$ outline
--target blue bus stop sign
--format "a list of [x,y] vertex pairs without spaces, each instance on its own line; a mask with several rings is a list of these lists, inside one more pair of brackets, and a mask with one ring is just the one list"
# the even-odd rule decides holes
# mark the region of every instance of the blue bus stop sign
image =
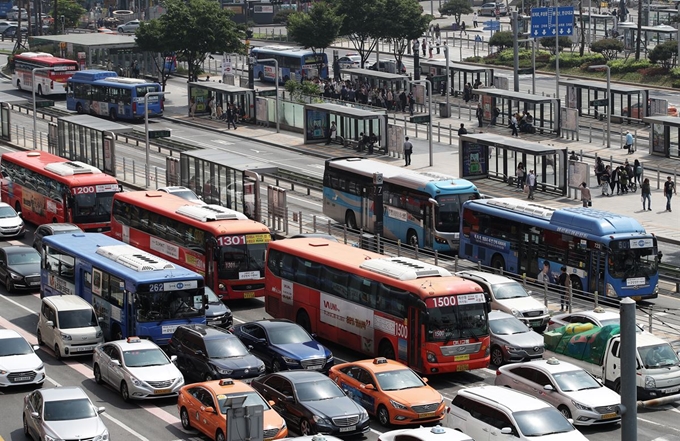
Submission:
[[[559,36],[570,36],[573,34],[574,16],[574,6],[556,8],[552,7],[534,8],[531,9],[531,38],[553,37],[559,34]],[[556,17],[556,12],[559,12],[559,17]],[[557,20],[557,30],[555,25]]]

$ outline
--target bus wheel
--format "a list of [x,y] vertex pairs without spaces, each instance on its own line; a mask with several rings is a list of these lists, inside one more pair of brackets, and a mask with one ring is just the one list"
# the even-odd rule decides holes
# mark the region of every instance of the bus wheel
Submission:
[[496,269],[500,269],[501,268],[506,269],[505,264],[503,257],[497,254],[492,257],[491,263],[491,267]]
[[305,310],[300,310],[297,315],[296,318],[296,323],[306,330],[307,332],[311,334],[312,333],[311,324],[310,318]]
[[407,234],[407,244],[415,248],[419,246],[419,240],[417,234],[414,230],[409,230]]
[[110,112],[109,116],[111,121],[116,121],[117,119],[117,113],[115,109],[112,109]]
[[84,112],[83,113],[83,108],[81,104],[79,102],[76,107],[76,110],[78,114],[83,114]]
[[38,85],[37,92],[38,95],[42,97],[43,96],[43,92],[42,87],[41,85]]
[[357,228],[357,224],[354,212],[350,210],[348,210],[345,217],[345,224],[346,224],[348,228],[356,230]]
[[574,291],[583,291],[583,286],[581,280],[578,276],[572,274],[570,277],[573,292]]
[[55,218],[53,218],[52,221],[52,223],[58,223],[58,220]]
[[386,340],[385,340],[380,344],[379,349],[379,356],[389,359],[394,360],[396,360],[395,353],[393,348],[390,342]]

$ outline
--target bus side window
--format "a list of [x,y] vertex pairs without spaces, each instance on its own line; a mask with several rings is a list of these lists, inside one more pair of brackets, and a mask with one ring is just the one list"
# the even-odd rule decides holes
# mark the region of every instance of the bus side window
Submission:
[[281,265],[282,253],[277,250],[270,250],[269,255],[267,261],[267,266],[270,272],[276,276],[280,276],[281,272]]

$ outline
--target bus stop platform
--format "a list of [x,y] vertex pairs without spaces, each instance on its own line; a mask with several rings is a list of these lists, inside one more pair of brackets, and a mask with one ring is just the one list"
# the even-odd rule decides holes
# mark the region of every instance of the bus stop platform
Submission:
[[375,134],[378,140],[377,144],[374,148],[378,150],[383,149],[387,152],[387,112],[361,109],[337,104],[323,103],[319,104],[308,104],[304,106],[304,144],[327,141],[331,125],[334,121],[337,127],[336,136],[341,138],[338,142],[344,146],[357,149],[361,148],[360,139],[362,134],[368,135]]
[[246,112],[242,118],[252,122],[255,118],[255,90],[222,83],[210,82],[196,82],[191,82],[187,84],[188,91],[187,98],[187,110],[191,105],[190,101],[193,97],[196,103],[195,115],[203,115],[208,116],[208,110],[206,104],[210,96],[214,97],[214,101],[213,106],[220,106],[225,113],[227,111],[227,107],[233,104]]
[[601,120],[606,119],[606,114],[611,111],[611,122],[625,123],[640,122],[640,118],[633,114],[633,109],[637,108],[640,115],[647,115],[647,99],[649,95],[649,91],[643,88],[630,86],[623,84],[610,83],[611,98],[607,99],[607,83],[602,81],[592,81],[574,78],[559,81],[560,86],[566,87],[566,107],[579,109],[579,116],[589,116]]
[[668,158],[673,157],[677,158],[680,157],[680,119],[673,116],[653,116],[643,118],[644,123],[650,124],[649,149],[649,154],[654,155],[663,156]]

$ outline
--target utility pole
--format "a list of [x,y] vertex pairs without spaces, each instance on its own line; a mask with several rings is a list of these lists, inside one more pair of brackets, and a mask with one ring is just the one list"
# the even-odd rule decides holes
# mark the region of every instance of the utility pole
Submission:
[[515,92],[519,92],[520,88],[519,83],[519,53],[518,30],[518,16],[517,11],[513,11],[511,17],[511,22],[513,34],[514,65],[513,72],[514,72],[513,79],[514,86],[513,89]]

